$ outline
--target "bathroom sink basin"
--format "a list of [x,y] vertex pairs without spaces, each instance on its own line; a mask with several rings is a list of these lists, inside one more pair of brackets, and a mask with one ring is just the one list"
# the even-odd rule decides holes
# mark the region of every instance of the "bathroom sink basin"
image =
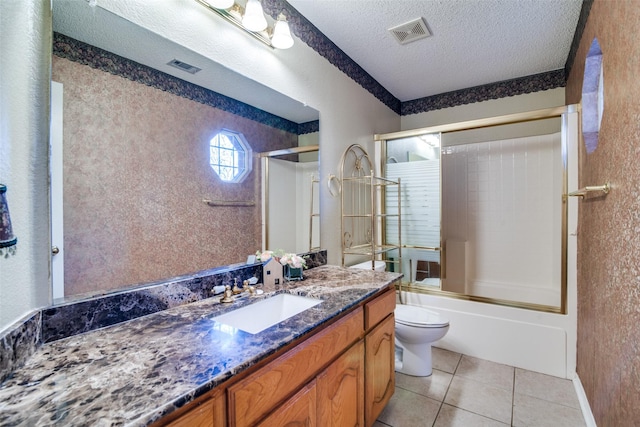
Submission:
[[321,303],[322,300],[296,295],[282,293],[274,296],[212,318],[215,321],[252,334],[256,334],[295,315]]

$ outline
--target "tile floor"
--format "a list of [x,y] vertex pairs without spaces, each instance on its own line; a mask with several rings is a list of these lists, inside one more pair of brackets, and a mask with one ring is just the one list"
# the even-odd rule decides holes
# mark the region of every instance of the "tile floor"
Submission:
[[433,374],[429,377],[419,378],[396,373],[396,387],[395,394],[373,427],[423,427],[489,427],[522,426],[581,427],[585,424],[574,387],[571,381],[463,355],[433,347]]

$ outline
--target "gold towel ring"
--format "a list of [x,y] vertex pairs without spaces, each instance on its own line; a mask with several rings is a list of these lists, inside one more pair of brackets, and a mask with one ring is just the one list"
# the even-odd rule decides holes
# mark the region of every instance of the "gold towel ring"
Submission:
[[331,174],[329,174],[327,184],[330,193],[332,197],[336,197],[340,194],[341,190],[341,185],[340,181],[335,175]]

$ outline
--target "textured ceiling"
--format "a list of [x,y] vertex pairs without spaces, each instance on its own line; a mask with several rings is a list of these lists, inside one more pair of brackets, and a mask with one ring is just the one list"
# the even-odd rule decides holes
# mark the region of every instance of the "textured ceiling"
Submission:
[[[401,101],[406,101],[471,87],[517,78],[564,68],[573,38],[583,0],[287,0],[295,8],[385,88]],[[388,29],[420,17],[424,18],[433,36],[403,45],[398,43]]]
[[[571,46],[583,0],[287,0],[296,9],[394,97],[403,102],[468,88],[534,75],[564,68]],[[106,0],[98,0],[98,8],[90,8],[86,0],[53,0],[54,30],[66,35],[247,103],[298,123],[318,119],[318,112],[252,81],[248,81],[223,67],[147,30],[142,29],[100,7]],[[431,32],[430,37],[401,46],[387,29],[423,17]],[[202,72],[192,76],[165,65],[173,57],[195,64],[205,64]],[[174,0],[153,11],[157,14],[171,10],[190,0]],[[130,9],[146,10],[144,1],[122,3]],[[281,0],[262,0],[266,4],[282,4]]]

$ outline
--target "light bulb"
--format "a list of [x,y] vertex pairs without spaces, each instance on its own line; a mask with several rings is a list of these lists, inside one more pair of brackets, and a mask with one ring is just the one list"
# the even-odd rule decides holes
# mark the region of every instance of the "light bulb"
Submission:
[[234,0],[208,0],[208,4],[212,7],[218,9],[226,9],[231,8],[234,4]]
[[293,46],[294,42],[292,37],[290,31],[288,23],[284,14],[280,14],[274,28],[273,36],[272,37],[271,42],[274,47],[280,49],[287,49]]
[[244,15],[242,19],[242,25],[246,28],[251,31],[258,32],[262,31],[266,29],[268,24],[266,20],[259,0],[248,0],[246,6]]

